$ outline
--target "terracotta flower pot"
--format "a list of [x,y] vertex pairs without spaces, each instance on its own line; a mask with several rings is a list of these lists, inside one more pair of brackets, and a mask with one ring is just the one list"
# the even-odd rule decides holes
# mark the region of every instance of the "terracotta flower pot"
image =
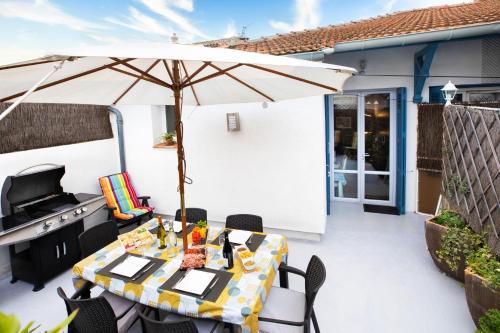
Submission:
[[478,327],[479,323],[479,319],[490,309],[496,309],[500,310],[500,291],[494,289],[488,286],[482,277],[474,273],[468,268],[465,272],[465,290],[468,307],[473,320]]
[[163,141],[165,145],[170,146],[175,144],[175,143],[173,139],[167,139],[169,140],[165,140]]
[[442,236],[448,231],[448,227],[443,226],[433,222],[432,219],[426,221],[425,226],[425,236],[428,250],[436,266],[443,272],[447,275],[459,281],[464,282],[465,256],[462,255],[456,270],[452,270],[446,262],[438,257],[437,252],[441,247],[441,242]]

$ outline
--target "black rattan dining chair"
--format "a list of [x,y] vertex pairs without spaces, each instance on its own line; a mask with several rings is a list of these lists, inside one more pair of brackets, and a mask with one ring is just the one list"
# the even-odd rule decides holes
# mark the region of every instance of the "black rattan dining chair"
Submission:
[[79,291],[69,299],[66,295],[62,288],[58,287],[57,290],[58,295],[64,300],[69,315],[74,310],[79,309],[78,313],[70,325],[68,332],[89,333],[125,333],[135,322],[138,318],[138,314],[140,311],[140,305],[115,295],[108,293],[109,297],[99,296],[95,298],[81,298],[81,292]]
[[[205,319],[193,319],[176,314],[173,313],[163,312],[167,316],[162,320],[158,320],[160,315],[159,311],[156,309],[148,309],[144,312],[140,312],[139,314],[141,321],[142,329],[143,333],[182,333],[215,332],[219,325],[219,323],[213,320]],[[148,310],[154,310],[156,319],[149,318],[148,315],[151,311]]]
[[101,249],[107,245],[117,240],[119,232],[118,231],[118,227],[115,221],[108,221],[90,228],[82,233],[78,236],[81,253],[82,258],[85,258]]
[[272,287],[265,303],[262,311],[259,315],[259,328],[260,332],[275,333],[281,332],[300,333],[311,333],[311,320],[316,333],[320,333],[319,327],[313,306],[317,294],[326,279],[326,270],[324,264],[315,254],[310,260],[307,269],[305,273],[299,269],[281,264],[279,271],[284,271],[304,277],[305,281],[305,295],[304,293],[284,288]]
[[254,232],[263,232],[263,228],[262,217],[256,215],[246,214],[238,214],[234,215],[227,215],[225,228],[244,230]]
[[[186,222],[191,223],[195,223],[201,220],[207,221],[207,212],[205,209],[197,208],[186,208]],[[175,216],[175,220],[177,221],[181,221],[181,211],[179,208],[176,212]]]
[[139,313],[141,322],[142,328],[143,333],[199,333],[199,332],[193,320],[187,318],[173,321],[160,321],[149,318],[143,313]]

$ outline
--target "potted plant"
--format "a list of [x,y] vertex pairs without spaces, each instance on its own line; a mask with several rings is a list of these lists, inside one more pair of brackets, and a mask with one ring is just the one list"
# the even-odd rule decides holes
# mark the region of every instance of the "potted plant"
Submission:
[[425,234],[427,246],[430,254],[434,262],[439,269],[447,275],[459,281],[464,281],[465,259],[470,253],[481,246],[483,242],[482,237],[469,228],[461,215],[454,211],[446,210],[439,215],[425,222]]
[[[500,262],[498,256],[493,253],[489,246],[485,245],[471,253],[467,258],[467,268],[465,272],[465,290],[468,307],[476,326],[481,327],[481,322],[480,318],[484,316],[489,310],[493,309],[500,310]],[[500,318],[497,310],[497,321]]]
[[[0,313],[0,332],[5,333],[32,333],[37,331],[41,325],[34,327],[34,322],[30,321],[22,330],[21,325],[18,319],[13,315],[7,315],[1,312]],[[46,333],[57,333],[62,331],[66,327],[67,327],[77,314],[78,312],[78,308],[69,315],[65,320],[52,329],[44,331]]]
[[162,136],[162,137],[164,144],[168,146],[176,144],[175,143],[175,134],[170,132],[165,132]]
[[496,309],[491,309],[486,312],[486,314],[479,319],[479,325],[477,331],[476,329],[476,333],[495,333],[500,332],[500,311]]

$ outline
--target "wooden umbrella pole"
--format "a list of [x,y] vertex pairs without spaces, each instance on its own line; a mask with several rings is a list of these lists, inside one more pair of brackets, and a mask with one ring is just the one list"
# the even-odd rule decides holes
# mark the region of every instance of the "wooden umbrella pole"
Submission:
[[173,78],[172,89],[174,94],[175,106],[176,127],[177,143],[178,170],[179,182],[180,207],[181,213],[183,248],[185,252],[188,247],[186,222],[186,214],[184,192],[184,183],[185,179],[184,172],[184,164],[183,141],[183,136],[181,124],[181,92],[182,88],[180,76],[179,60],[173,60]]

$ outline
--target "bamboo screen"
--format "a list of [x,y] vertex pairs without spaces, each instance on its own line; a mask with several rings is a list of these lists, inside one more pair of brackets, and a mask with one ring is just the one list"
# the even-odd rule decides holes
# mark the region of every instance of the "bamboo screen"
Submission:
[[[27,104],[21,104],[0,122],[0,154],[5,153],[85,142],[112,138],[113,135],[108,112],[106,106],[57,104]],[[0,114],[7,108],[9,104],[0,104]]]
[[436,172],[441,172],[442,168],[442,150],[441,139],[443,131],[443,104],[418,104],[418,132],[417,155],[417,168],[420,170]]
[[443,136],[444,140],[443,151],[442,191],[448,198],[450,205],[467,219],[472,228],[477,232],[486,232],[489,244],[496,253],[500,256],[500,242],[499,238],[500,226],[500,165],[499,161],[500,153],[500,109],[454,105],[443,110]]

